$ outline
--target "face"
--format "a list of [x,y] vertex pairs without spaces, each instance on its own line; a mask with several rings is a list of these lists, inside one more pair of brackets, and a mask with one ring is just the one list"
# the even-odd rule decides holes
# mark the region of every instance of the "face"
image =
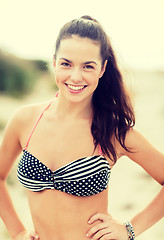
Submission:
[[91,101],[93,93],[97,86],[100,78],[101,78],[105,70],[105,64],[102,68],[102,60],[100,56],[100,45],[91,40],[87,38],[81,38],[77,36],[73,36],[70,38],[61,40],[59,48],[57,52],[56,57],[54,60],[55,73],[55,77],[56,83],[60,91],[60,95],[65,97],[68,100],[72,102],[79,102],[85,100]]

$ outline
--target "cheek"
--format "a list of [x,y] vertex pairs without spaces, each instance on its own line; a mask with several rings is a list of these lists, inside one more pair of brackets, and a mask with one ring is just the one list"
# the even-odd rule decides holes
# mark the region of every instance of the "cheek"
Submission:
[[55,73],[55,80],[57,85],[59,85],[61,83],[65,82],[66,80],[69,76],[67,71],[56,70]]
[[99,80],[99,79],[98,75],[93,73],[90,77],[90,84],[91,84],[95,87],[97,87]]

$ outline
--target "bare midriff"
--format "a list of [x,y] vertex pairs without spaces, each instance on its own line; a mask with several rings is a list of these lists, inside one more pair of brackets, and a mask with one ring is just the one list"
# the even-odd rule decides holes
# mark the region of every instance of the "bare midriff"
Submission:
[[98,221],[89,226],[88,222],[89,218],[96,213],[100,212],[105,214],[108,210],[108,195],[107,190],[95,195],[85,197],[81,197],[75,196],[55,190],[46,190],[39,192],[28,192],[28,198],[32,216],[35,230],[39,235],[41,240],[84,240],[88,239],[86,236],[87,231],[93,226],[98,223]]

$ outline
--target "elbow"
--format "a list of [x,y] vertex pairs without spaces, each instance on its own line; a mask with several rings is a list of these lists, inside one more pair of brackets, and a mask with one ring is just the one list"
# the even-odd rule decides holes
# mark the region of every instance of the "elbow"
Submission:
[[0,184],[6,182],[7,178],[2,175],[0,175]]

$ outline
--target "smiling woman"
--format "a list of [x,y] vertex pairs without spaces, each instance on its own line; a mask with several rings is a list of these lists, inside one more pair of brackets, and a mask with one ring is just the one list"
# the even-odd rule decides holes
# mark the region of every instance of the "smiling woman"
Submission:
[[[129,222],[121,223],[115,220],[108,212],[108,186],[113,165],[124,155],[141,166],[160,184],[164,183],[163,169],[164,165],[164,155],[156,150],[141,134],[134,130],[135,118],[133,108],[129,97],[125,90],[124,84],[109,39],[100,24],[89,16],[85,16],[81,18],[73,20],[63,26],[57,39],[54,57],[55,80],[59,90],[58,94],[52,101],[21,107],[15,114],[6,128],[0,150],[0,214],[13,240],[28,240],[32,239],[49,240],[81,240],[88,239],[97,240],[101,239],[116,240],[133,239],[161,219],[164,214],[163,204],[164,198],[163,188],[152,202]],[[26,189],[35,231],[35,234],[29,234],[15,212],[5,184],[10,168],[22,150],[22,156],[18,164],[17,175],[20,182]]]
[[103,74],[105,70],[106,64],[102,67],[102,62],[100,54],[100,46],[92,41],[86,38],[81,38],[75,35],[68,39],[62,40],[60,46],[55,55],[54,62],[56,83],[60,91],[60,95],[64,95],[64,96],[69,98],[70,101],[77,101],[85,99],[89,102],[91,101],[92,95],[94,91],[97,87],[99,79]]

